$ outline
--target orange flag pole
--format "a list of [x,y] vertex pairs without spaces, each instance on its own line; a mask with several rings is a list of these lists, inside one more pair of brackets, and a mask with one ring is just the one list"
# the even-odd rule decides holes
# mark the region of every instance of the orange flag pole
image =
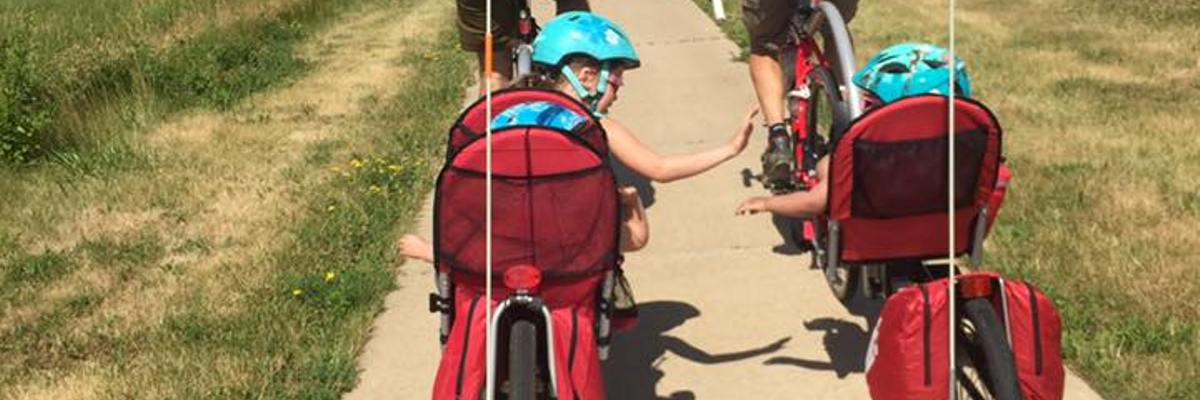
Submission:
[[486,331],[486,350],[485,399],[494,400],[495,384],[495,338],[493,334],[492,319],[492,261],[492,121],[492,94],[491,80],[494,56],[492,26],[492,1],[488,0],[486,9],[487,19],[487,27],[484,39],[484,66],[480,84],[485,88],[486,104],[486,128],[485,133],[486,151],[486,183],[485,194],[486,200],[485,254],[487,270],[485,275]]

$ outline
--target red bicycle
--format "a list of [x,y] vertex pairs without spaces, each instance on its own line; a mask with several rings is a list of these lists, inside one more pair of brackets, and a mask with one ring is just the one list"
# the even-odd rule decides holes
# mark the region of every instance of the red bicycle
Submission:
[[[789,24],[787,46],[781,49],[779,56],[785,72],[786,99],[790,135],[794,152],[789,181],[773,181],[767,178],[768,165],[764,154],[763,174],[754,175],[748,170],[743,171],[744,184],[749,187],[751,179],[757,180],[774,195],[809,190],[818,184],[817,163],[826,151],[826,145],[843,132],[854,118],[862,114],[865,104],[860,89],[849,81],[856,69],[853,48],[844,19],[833,3],[820,0],[801,3]],[[814,267],[821,268],[823,258],[816,222],[811,219],[791,219],[782,224],[783,232],[800,247],[814,252]],[[846,282],[857,280],[857,270],[841,268],[837,272],[838,276],[830,279]],[[824,50],[817,40],[817,36],[825,36],[824,44],[835,48]],[[844,286],[831,281],[835,291]],[[837,293],[839,298],[844,298],[844,293]]]

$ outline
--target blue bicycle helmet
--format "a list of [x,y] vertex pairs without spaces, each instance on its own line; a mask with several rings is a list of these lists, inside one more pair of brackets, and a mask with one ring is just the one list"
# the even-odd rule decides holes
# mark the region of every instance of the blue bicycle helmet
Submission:
[[[640,67],[640,61],[628,36],[618,25],[606,18],[589,12],[574,11],[559,15],[545,26],[534,41],[532,58],[534,62],[550,68],[558,68],[582,99],[591,106],[594,111],[607,89],[609,75],[613,67],[619,65],[630,69]],[[597,60],[601,65],[601,73],[599,82],[594,92],[587,90],[566,62],[570,56],[583,55]]]
[[[948,63],[948,51],[935,45],[918,43],[906,43],[890,46],[871,58],[865,66],[853,76],[853,82],[863,89],[872,93],[885,104],[904,97],[921,94],[945,94],[949,92]],[[963,61],[957,56],[955,62],[956,96],[971,97],[971,84]]]

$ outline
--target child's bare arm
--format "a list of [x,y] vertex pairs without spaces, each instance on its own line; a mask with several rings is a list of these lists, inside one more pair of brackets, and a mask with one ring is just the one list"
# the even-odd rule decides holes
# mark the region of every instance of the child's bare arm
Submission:
[[778,196],[757,196],[745,199],[737,208],[736,213],[740,215],[753,214],[763,211],[790,217],[808,217],[825,211],[827,199],[828,162],[827,158],[823,158],[818,164],[819,183],[808,191],[800,191]]
[[648,224],[645,215],[645,210],[635,187],[623,187],[618,190],[621,203],[623,220],[620,229],[620,247],[622,252],[632,252],[643,248],[648,242]]
[[753,109],[747,115],[745,120],[728,142],[720,146],[690,154],[667,156],[661,156],[642,143],[621,123],[611,118],[601,120],[608,135],[608,140],[613,153],[619,160],[635,172],[657,182],[664,183],[697,175],[706,171],[732,158],[741,152],[746,146],[753,129],[753,119],[758,109]]
[[406,234],[399,240],[399,252],[402,256],[427,262],[428,263],[433,263],[433,249],[431,244],[421,237],[411,234]]

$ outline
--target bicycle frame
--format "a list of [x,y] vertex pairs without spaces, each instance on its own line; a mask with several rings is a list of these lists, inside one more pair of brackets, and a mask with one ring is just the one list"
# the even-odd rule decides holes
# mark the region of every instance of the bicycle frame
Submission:
[[814,135],[809,132],[809,110],[812,93],[809,89],[809,75],[816,67],[811,60],[816,60],[821,65],[827,68],[828,62],[823,55],[812,36],[800,40],[799,44],[795,46],[794,87],[787,94],[791,116],[789,121],[793,137],[793,142],[798,145],[793,147],[798,167],[793,173],[793,180],[798,190],[808,190],[817,184],[815,141]]
[[[792,76],[792,86],[786,95],[796,168],[792,177],[792,189],[806,191],[818,184],[817,163],[819,158],[817,153],[818,139],[816,132],[810,132],[810,111],[812,96],[810,76],[818,67],[831,72],[835,64],[828,59],[815,40],[822,24],[828,24],[833,37],[828,41],[837,47],[837,65],[844,79],[850,77],[855,69],[852,46],[841,15],[833,4],[819,0],[814,0],[811,4],[800,10],[789,29],[791,48],[786,50],[791,52],[793,57]],[[849,104],[848,121],[863,113],[862,95],[858,87],[848,82],[833,82],[834,87],[824,89],[836,91],[840,97],[845,89],[845,98],[841,102]],[[806,219],[803,223],[803,240],[810,243],[816,240],[816,231],[812,220]],[[839,106],[830,103],[828,107]],[[826,138],[831,142],[835,138]]]

